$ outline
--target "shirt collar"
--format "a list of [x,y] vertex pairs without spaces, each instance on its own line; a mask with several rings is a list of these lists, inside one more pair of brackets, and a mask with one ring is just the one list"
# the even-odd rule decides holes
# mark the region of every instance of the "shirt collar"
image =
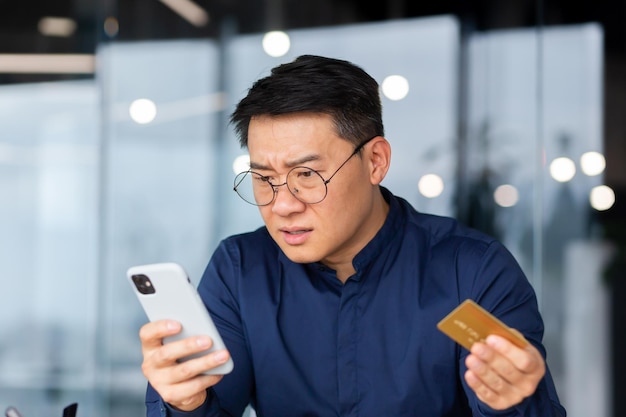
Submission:
[[402,213],[402,209],[398,200],[389,190],[381,186],[380,188],[384,198],[389,205],[389,211],[382,227],[370,242],[357,254],[353,260],[353,265],[356,271],[355,275],[351,279],[360,281],[373,263],[377,261],[383,251],[391,246],[394,240],[401,231],[406,220]]

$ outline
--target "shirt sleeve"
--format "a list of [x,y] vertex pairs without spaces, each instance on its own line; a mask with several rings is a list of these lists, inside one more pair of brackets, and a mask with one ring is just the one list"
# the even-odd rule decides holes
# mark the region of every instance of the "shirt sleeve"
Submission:
[[[467,275],[459,277],[462,299],[470,297],[509,326],[518,330],[537,348],[545,360],[546,352],[542,342],[544,328],[534,291],[517,262],[505,247],[498,242],[494,241],[478,254],[475,248],[467,251],[460,251],[457,259],[458,265],[475,265],[475,268],[458,268]],[[490,417],[494,416],[562,417],[566,415],[564,409],[560,404],[550,372],[546,364],[546,374],[539,384],[534,394],[527,398],[518,405],[507,410],[494,410],[480,401],[465,381],[464,375],[466,371],[465,357],[470,353],[463,348],[460,360],[460,377],[471,407],[476,416]],[[482,261],[475,263],[477,254]]]
[[239,305],[239,286],[241,279],[241,250],[236,244],[234,239],[227,239],[219,245],[207,267],[198,288],[200,294],[234,362],[234,367],[232,372],[224,376],[222,380],[213,387],[214,401],[218,401],[220,408],[224,414],[219,415],[240,416],[251,402],[254,390],[254,382],[252,364],[249,347]]
[[163,401],[152,387],[148,384],[148,389],[146,397],[147,417],[216,417],[231,416],[220,410],[219,404],[212,389],[207,389],[207,397],[204,403],[199,407],[192,411],[187,412],[175,409],[170,405]]
[[146,412],[147,417],[165,417],[167,414],[167,410],[164,403],[156,391],[152,387],[150,384],[148,384],[145,401],[146,408],[147,414]]

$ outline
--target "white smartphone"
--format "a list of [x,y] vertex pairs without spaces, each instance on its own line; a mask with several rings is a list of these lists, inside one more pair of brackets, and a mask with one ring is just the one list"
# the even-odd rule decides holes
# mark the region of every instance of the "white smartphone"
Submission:
[[[196,289],[190,281],[186,272],[178,263],[160,263],[130,267],[127,272],[127,277],[147,316],[150,321],[166,319],[175,320],[181,323],[182,329],[179,334],[164,339],[164,343],[193,336],[205,335],[210,337],[214,345],[208,350],[180,359],[182,362],[221,349],[226,349],[223,341]],[[227,363],[206,372],[206,374],[226,374],[232,371],[234,365],[231,358]]]

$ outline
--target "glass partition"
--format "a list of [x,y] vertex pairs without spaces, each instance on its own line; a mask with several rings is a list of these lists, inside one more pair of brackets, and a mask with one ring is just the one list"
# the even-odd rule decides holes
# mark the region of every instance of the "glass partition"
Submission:
[[98,53],[104,69],[101,80],[103,95],[103,148],[102,193],[103,199],[101,269],[102,318],[104,326],[102,358],[109,378],[105,390],[110,400],[110,408],[104,415],[144,415],[142,400],[146,383],[140,371],[141,354],[138,336],[139,327],[147,321],[125,278],[126,269],[134,265],[168,261],[182,263],[195,283],[204,270],[215,238],[216,212],[221,200],[216,190],[217,167],[221,158],[217,149],[217,115],[223,106],[223,99],[218,87],[218,49],[214,43],[202,41],[164,41],[160,42],[114,43],[102,48]]
[[[612,250],[599,240],[598,227],[594,220],[591,196],[595,188],[603,184],[603,31],[597,24],[547,28],[541,32],[530,29],[503,30],[472,35],[469,41],[468,65],[467,152],[464,156],[465,182],[462,216],[467,223],[487,231],[502,240],[519,261],[537,291],[546,329],[544,340],[549,353],[548,361],[562,400],[572,416],[608,415],[610,384],[608,323],[610,319],[601,272]],[[583,316],[596,337],[589,338],[589,328],[579,325]],[[581,369],[589,371],[582,378]],[[593,357],[593,365],[585,364]]]
[[14,405],[26,415],[59,415],[64,405],[77,401],[88,410],[94,407],[99,386],[97,358],[98,306],[102,300],[98,291],[98,185],[99,149],[98,120],[99,91],[92,81],[3,86],[0,90],[0,267],[0,282],[3,300],[0,306],[0,409]]

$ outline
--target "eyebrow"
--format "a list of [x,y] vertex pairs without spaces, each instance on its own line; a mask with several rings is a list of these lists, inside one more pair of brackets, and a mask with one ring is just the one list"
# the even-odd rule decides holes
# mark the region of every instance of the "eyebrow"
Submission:
[[[286,162],[285,165],[289,168],[305,164],[312,161],[316,161],[321,159],[320,155],[315,154],[311,154],[291,161]],[[250,161],[249,165],[250,169],[267,170],[273,169],[269,167],[260,163],[255,163],[257,162]]]

